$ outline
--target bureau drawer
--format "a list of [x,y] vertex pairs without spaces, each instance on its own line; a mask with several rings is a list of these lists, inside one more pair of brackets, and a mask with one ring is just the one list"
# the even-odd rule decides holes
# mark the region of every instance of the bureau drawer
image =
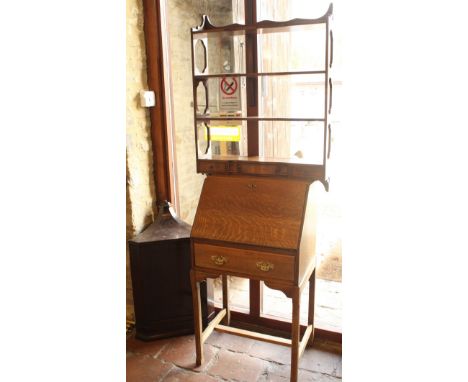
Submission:
[[194,243],[194,256],[195,266],[210,269],[219,269],[267,279],[272,278],[279,280],[290,281],[294,281],[294,263],[295,257],[292,255],[287,255],[236,248],[227,247],[201,243]]

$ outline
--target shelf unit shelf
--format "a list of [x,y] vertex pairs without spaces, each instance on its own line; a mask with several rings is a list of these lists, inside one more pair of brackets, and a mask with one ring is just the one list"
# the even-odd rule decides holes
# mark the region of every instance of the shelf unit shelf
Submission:
[[208,116],[204,117],[200,116],[196,116],[196,121],[202,122],[213,121],[285,121],[294,122],[298,121],[309,122],[322,122],[326,120],[323,118],[302,118],[270,117],[256,117],[252,116],[248,117],[217,117],[213,116],[213,117]]
[[212,161],[210,160],[219,161],[237,161],[255,163],[263,163],[276,164],[280,163],[300,165],[319,165],[307,161],[300,158],[278,158],[268,157],[252,156],[226,155],[217,155],[211,154],[209,155],[204,155],[199,157],[199,160]]
[[[333,58],[333,36],[330,26],[330,20],[334,9],[331,3],[325,14],[315,19],[304,19],[298,18],[287,21],[273,21],[267,20],[220,26],[214,26],[206,15],[203,15],[201,24],[191,30],[192,68],[194,107],[194,116],[195,144],[197,159],[197,172],[207,174],[230,174],[235,173],[251,175],[264,175],[299,178],[305,179],[311,183],[318,179],[328,191],[328,177],[326,173],[326,163],[330,156],[331,128],[329,121],[332,102],[332,83],[330,75]],[[325,60],[310,67],[303,67],[288,71],[282,69],[265,71],[258,70],[257,55],[257,36],[277,32],[290,32],[310,30],[320,24],[319,33],[323,32],[324,44],[320,54]],[[323,88],[319,90],[323,95],[323,112],[318,108],[312,112],[315,116],[305,115],[307,111],[300,113],[301,117],[285,116],[280,109],[267,112],[267,116],[261,116],[259,108],[260,82],[255,79],[265,77],[301,76],[302,75],[316,75],[315,83]],[[308,123],[323,123],[323,129],[320,125],[320,140],[316,141],[317,147],[313,149],[313,155],[322,157],[321,163],[313,163],[294,158],[269,158],[260,156],[260,134],[266,134],[260,122],[272,122],[271,128],[275,128],[274,122],[278,122],[278,126],[283,127],[279,123],[297,122]],[[245,104],[232,109],[223,109],[219,106],[212,108],[210,93],[214,89],[209,79],[220,80],[226,78],[246,78],[243,85],[246,96]],[[221,62],[225,59],[219,46],[213,50],[206,45],[210,42],[210,38],[218,33],[220,37],[213,40],[218,42],[231,36],[240,36],[245,45],[241,59],[243,69],[222,73],[217,68],[210,74],[212,62]],[[214,155],[207,155],[213,153],[219,154],[221,145],[211,146],[212,138],[216,140],[219,135],[212,135],[210,129],[216,126],[225,121],[227,126],[236,126],[239,130],[236,153],[247,154],[246,156]],[[197,58],[201,54],[202,64],[195,64],[195,47],[201,41],[203,47],[202,53],[197,52]],[[205,96],[200,101],[200,110],[198,106],[198,88],[202,84]],[[239,144],[245,145],[241,151]],[[294,128],[294,124],[287,127]]]
[[227,76],[232,77],[255,77],[270,76],[301,75],[322,74],[326,74],[326,70],[312,70],[310,71],[292,71],[286,72],[288,71],[278,72],[269,72],[247,73],[227,73],[205,74],[197,74],[193,76],[195,80],[199,81],[210,78],[222,78]]

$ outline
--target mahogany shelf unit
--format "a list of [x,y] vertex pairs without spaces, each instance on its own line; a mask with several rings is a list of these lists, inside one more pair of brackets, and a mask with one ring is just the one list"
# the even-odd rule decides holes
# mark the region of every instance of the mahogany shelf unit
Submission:
[[[203,16],[201,25],[192,29],[191,33],[194,112],[197,162],[197,172],[210,174],[209,167],[199,162],[211,159],[206,157],[212,145],[211,132],[214,124],[218,125],[224,123],[231,126],[236,122],[245,123],[242,128],[240,145],[244,144],[246,147],[241,155],[247,158],[254,168],[258,165],[258,173],[262,174],[261,159],[250,160],[250,158],[263,158],[260,147],[260,126],[268,122],[290,123],[287,128],[294,129],[294,122],[321,123],[322,135],[321,162],[302,160],[303,165],[311,164],[312,170],[304,172],[312,175],[305,178],[311,182],[318,180],[328,189],[327,161],[330,156],[332,127],[330,121],[330,115],[332,111],[332,97],[333,83],[331,79],[331,70],[333,63],[333,35],[330,25],[330,21],[334,7],[331,3],[326,13],[317,19],[296,19],[278,22],[266,20],[243,25],[237,24],[217,27],[212,24],[207,15]],[[258,63],[251,59],[249,52],[257,48],[256,38],[260,35],[306,30],[317,25],[323,25],[323,62],[319,68],[302,67],[298,69],[266,71],[258,70]],[[272,78],[280,78],[312,75],[320,77],[314,80],[319,81],[323,107],[318,115],[287,116],[283,115],[260,115],[259,110],[259,79],[267,77]],[[209,60],[211,56],[208,52],[209,42],[215,35],[217,39],[231,39],[235,36],[240,37],[245,48],[243,52],[244,57],[237,57],[244,65],[237,65],[244,71],[223,70],[218,63],[211,71]],[[238,107],[236,115],[225,115],[219,110],[211,111],[213,90],[219,92],[218,83],[209,81],[220,81],[225,77],[243,79],[246,104]],[[218,153],[216,160],[231,160],[225,152],[222,159]],[[282,171],[280,175],[287,177],[295,171]],[[289,163],[291,158],[280,158],[285,164]],[[215,55],[220,55],[218,44]],[[265,162],[272,162],[265,156]],[[200,47],[201,55],[196,49]],[[199,92],[201,86],[204,90]],[[201,65],[196,61],[202,61]],[[313,125],[314,130],[318,127]]]
[[[201,25],[191,30],[195,137],[197,172],[206,175],[191,233],[191,275],[196,339],[197,365],[203,363],[203,343],[214,330],[231,333],[291,347],[291,381],[297,381],[299,357],[314,337],[315,253],[318,194],[329,187],[326,165],[330,155],[331,136],[332,82],[330,72],[333,60],[333,35],[330,25],[333,8],[331,3],[326,13],[317,19],[296,19],[278,22],[266,20],[257,22],[254,14],[246,12],[246,23],[215,27],[205,15]],[[228,301],[228,275],[250,279],[250,316],[262,321],[261,302],[261,282],[270,287],[281,291],[292,300],[291,338],[274,337],[230,326],[231,313]],[[274,68],[268,55],[261,56],[262,64],[266,62],[267,70],[259,70],[258,45],[262,44],[262,36],[278,33],[300,32],[319,25],[321,44],[321,68],[307,67],[307,61],[293,68]],[[289,76],[299,80],[305,76],[313,76],[315,98],[297,115],[288,115],[298,109],[277,106],[289,96],[277,92],[278,100],[268,100],[267,82],[279,78],[287,81]],[[314,129],[317,155],[308,156],[299,151],[293,154],[290,142],[276,137],[275,145],[284,146],[279,154],[270,155],[265,148],[275,128],[289,132],[299,124],[302,130]],[[223,307],[203,332],[202,327],[200,283],[207,279],[221,276],[223,281]],[[309,312],[307,326],[301,327],[299,320],[301,290],[309,283]],[[239,47],[237,57],[232,50],[223,50],[223,46],[234,47]],[[271,108],[260,106],[267,100]]]

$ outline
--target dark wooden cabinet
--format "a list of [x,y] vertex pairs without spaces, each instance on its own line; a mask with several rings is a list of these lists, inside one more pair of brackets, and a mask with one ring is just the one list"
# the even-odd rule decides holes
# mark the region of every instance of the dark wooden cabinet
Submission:
[[[140,234],[129,241],[131,270],[134,301],[136,337],[142,340],[149,340],[192,333],[194,329],[193,321],[192,297],[189,272],[191,267],[190,256],[190,236],[191,226],[183,222],[172,215],[168,205],[166,202],[160,209],[156,220]],[[206,326],[207,309],[206,282],[201,287],[202,313],[204,324]]]

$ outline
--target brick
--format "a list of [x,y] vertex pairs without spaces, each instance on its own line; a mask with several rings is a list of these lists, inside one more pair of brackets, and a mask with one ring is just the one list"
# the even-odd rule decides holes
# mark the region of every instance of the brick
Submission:
[[313,348],[337,354],[341,356],[342,352],[342,344],[333,342],[326,340],[315,338],[313,344]]
[[290,373],[290,365],[277,364],[273,362],[269,362],[267,370],[268,376],[271,380],[276,380],[280,381],[284,379],[289,381]]
[[173,366],[170,364],[162,362],[147,355],[135,355],[127,358],[126,361],[126,382],[153,382],[160,379],[163,376],[168,373]]
[[342,382],[341,378],[334,377],[326,374],[322,374],[317,372],[313,372],[305,370],[299,370],[298,376],[298,380],[302,382]]
[[149,342],[138,340],[132,337],[127,342],[127,352],[131,352],[137,354],[148,355],[152,357],[156,356],[164,347],[164,346],[170,341],[166,339],[153,341],[147,341]]
[[245,354],[228,351],[223,349],[219,352],[217,360],[213,364],[207,371],[208,374],[221,377],[225,379],[247,382],[257,382],[262,375],[266,372],[267,363],[264,361],[257,358],[251,357]]
[[249,350],[248,353],[250,355],[264,360],[273,361],[277,363],[289,365],[291,364],[291,350],[289,347],[267,343],[268,342],[256,341]]
[[262,375],[262,377],[257,381],[260,382],[289,382],[291,378],[287,377],[283,377],[274,375]]
[[162,381],[165,382],[177,382],[181,381],[194,382],[215,382],[220,381],[213,377],[209,376],[205,374],[198,373],[194,373],[189,371],[174,368]]
[[326,374],[337,377],[342,377],[342,364],[341,362],[342,356],[334,353],[312,348],[308,348],[304,353],[301,358],[299,364],[299,368],[307,370]]
[[214,331],[208,338],[205,342],[217,347],[237,352],[247,353],[256,341],[247,338],[220,332]]
[[174,339],[167,345],[161,353],[158,358],[168,362],[170,362],[182,368],[189,369],[196,371],[204,371],[217,353],[218,349],[210,345],[204,344],[204,363],[197,368],[195,364],[196,360],[196,351],[194,337],[193,335],[191,336],[185,336]]
[[[267,375],[264,379],[264,381],[273,382],[285,382],[289,381],[290,377],[290,365],[282,365],[271,363],[269,363],[267,371]],[[299,381],[304,382],[310,381],[317,382],[336,382],[341,381],[341,379],[330,375],[312,371],[299,369],[298,377]]]

